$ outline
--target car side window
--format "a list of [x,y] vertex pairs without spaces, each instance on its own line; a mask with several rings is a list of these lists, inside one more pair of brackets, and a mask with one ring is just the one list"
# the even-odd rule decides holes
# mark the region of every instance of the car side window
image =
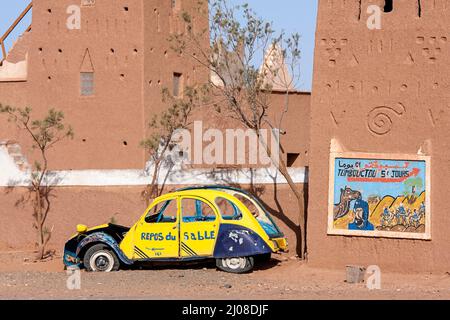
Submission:
[[259,210],[255,207],[254,203],[245,197],[239,194],[234,194],[234,196],[246,206],[254,217],[257,218],[258,218],[259,214]]
[[177,202],[175,198],[171,200],[165,201],[159,203],[149,210],[144,220],[148,223],[172,223],[177,221]]
[[181,209],[182,221],[186,223],[216,221],[216,216],[213,209],[210,206],[210,205],[201,200],[190,198],[184,198],[181,202]]
[[217,197],[215,200],[216,205],[219,209],[221,215],[224,220],[238,220],[242,219],[242,214],[236,205],[229,200],[221,197]]

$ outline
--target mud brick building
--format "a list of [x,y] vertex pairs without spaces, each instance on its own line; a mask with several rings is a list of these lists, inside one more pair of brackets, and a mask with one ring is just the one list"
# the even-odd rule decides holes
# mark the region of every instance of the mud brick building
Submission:
[[[450,265],[449,236],[450,217],[447,213],[447,205],[450,173],[449,166],[449,131],[450,127],[449,96],[450,77],[449,58],[450,3],[444,0],[428,1],[404,0],[384,1],[367,1],[319,0],[311,113],[311,148],[310,157],[308,229],[310,262],[315,265],[341,266],[345,264],[376,264],[382,268],[403,271],[446,271]],[[429,156],[431,160],[429,181],[430,186],[431,240],[397,239],[327,235],[327,220],[329,185],[328,178],[324,173],[330,169],[330,154],[334,151],[412,155],[417,154]],[[370,30],[367,26],[369,16],[366,12],[367,7],[374,4],[381,8],[381,29]]]
[[[450,216],[446,212],[450,176],[449,163],[449,90],[450,2],[443,0],[428,1],[410,0],[319,0],[312,95],[296,91],[286,122],[285,153],[296,182],[304,187],[308,203],[308,263],[315,266],[341,268],[348,264],[377,265],[382,269],[405,272],[426,271],[447,271],[450,264],[449,233]],[[113,217],[121,224],[131,223],[145,209],[139,195],[150,178],[144,171],[148,158],[138,143],[149,134],[146,123],[166,106],[161,100],[161,88],[166,87],[178,90],[185,85],[204,82],[210,76],[190,61],[171,52],[167,39],[170,34],[181,31],[184,27],[178,14],[183,10],[191,10],[195,0],[131,0],[127,1],[35,0],[33,4],[33,20],[31,29],[19,38],[0,68],[0,103],[18,106],[28,105],[42,115],[50,107],[61,109],[75,129],[76,138],[52,152],[52,168],[65,177],[58,188],[49,223],[55,226],[51,245],[60,249],[76,223],[99,224]],[[330,233],[330,215],[336,202],[332,197],[332,156],[342,153],[359,155],[363,158],[381,154],[405,161],[415,157],[427,157],[426,190],[426,214],[429,237],[415,238],[385,236],[376,232],[384,227],[376,226],[372,236]],[[230,181],[247,188],[252,182],[262,187],[261,197],[286,233],[292,248],[296,247],[297,213],[294,198],[284,180],[277,180],[260,170],[255,176],[246,172],[234,172]],[[0,128],[1,186],[5,189],[11,179],[23,176],[34,157],[28,140],[3,119]],[[30,212],[13,205],[23,190],[18,188],[11,194],[1,193],[0,249],[33,246]],[[224,183],[222,179],[213,179],[200,169],[196,171],[180,171],[169,179],[170,189],[183,184]],[[77,4],[81,11],[81,28],[70,30],[66,27],[69,5]],[[380,9],[380,28],[369,28],[367,21],[375,11],[366,11],[373,4]],[[207,20],[195,16],[195,23],[199,28],[208,26]],[[282,104],[283,92],[273,94],[274,105]],[[208,114],[200,113],[195,119],[209,121]],[[382,200],[367,194],[364,201]],[[357,206],[346,208],[357,212]]]
[[[206,81],[209,75],[190,59],[175,54],[170,47],[169,36],[183,31],[185,27],[180,15],[184,10],[192,13],[196,0],[34,0],[29,8],[32,13],[32,24],[3,58],[0,68],[0,103],[20,107],[31,106],[35,115],[42,116],[52,107],[63,111],[67,120],[74,128],[75,138],[60,145],[50,152],[50,165],[61,177],[48,223],[54,230],[50,246],[60,250],[66,238],[72,234],[77,223],[96,225],[115,219],[120,224],[132,224],[145,208],[140,193],[151,180],[150,171],[145,171],[149,157],[139,143],[150,134],[147,123],[167,106],[162,100],[161,90],[165,88],[182,93],[183,87]],[[31,141],[3,117],[0,121],[0,170],[1,200],[0,249],[33,247],[34,239],[30,207],[15,207],[15,202],[25,191],[17,181],[25,177],[36,156],[31,147]],[[297,221],[298,214],[287,185],[279,178],[275,180],[261,171],[257,175],[230,170],[216,179],[210,179],[205,170],[175,172],[167,181],[166,192],[183,184],[234,183],[247,187],[253,182],[261,185],[264,190],[262,197],[277,212],[276,200],[281,202],[290,219],[279,216],[295,252]],[[291,98],[292,106],[286,119],[285,154],[297,183],[305,184],[309,133],[308,125],[310,93],[295,92]],[[193,15],[194,29],[208,28],[208,19]],[[273,93],[273,105],[283,105],[283,93]],[[211,121],[209,114],[200,111],[193,120]],[[4,192],[10,183],[19,186],[11,193]],[[282,182],[274,193],[274,181]],[[221,179],[230,174],[234,177],[232,181]],[[78,12],[80,17],[79,24],[75,16]],[[205,39],[205,46],[209,46],[209,39]],[[219,129],[224,123],[216,123]]]

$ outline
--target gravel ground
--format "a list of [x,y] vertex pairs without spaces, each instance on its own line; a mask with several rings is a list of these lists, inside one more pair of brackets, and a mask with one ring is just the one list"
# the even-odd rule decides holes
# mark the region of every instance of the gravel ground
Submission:
[[187,266],[160,266],[142,270],[129,270],[105,274],[81,272],[81,290],[68,290],[67,285],[68,276],[62,267],[60,259],[32,264],[20,253],[2,253],[0,257],[0,299],[191,299],[248,300],[261,299],[427,299],[450,299],[450,274],[417,274],[411,275],[382,273],[382,288],[378,290],[368,290],[364,284],[349,284],[345,282],[345,270],[335,270],[317,269],[304,265],[296,259],[276,258],[258,268],[252,273],[241,275],[230,274],[218,271],[211,263]]

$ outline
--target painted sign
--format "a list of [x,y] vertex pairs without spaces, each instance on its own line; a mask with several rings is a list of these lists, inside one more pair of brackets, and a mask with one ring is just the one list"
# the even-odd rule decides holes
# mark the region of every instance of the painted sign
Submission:
[[423,239],[430,239],[430,203],[429,199],[430,179],[429,171],[430,163],[429,157],[419,156],[372,155],[353,153],[338,153],[332,155],[330,163],[330,177],[328,227],[328,234],[385,237]]

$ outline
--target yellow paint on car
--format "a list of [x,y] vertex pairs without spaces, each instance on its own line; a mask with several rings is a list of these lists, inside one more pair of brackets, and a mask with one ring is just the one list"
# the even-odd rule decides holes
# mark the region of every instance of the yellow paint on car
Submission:
[[[273,252],[287,249],[287,242],[285,238],[270,239],[258,221],[246,206],[230,193],[217,190],[205,189],[195,189],[175,192],[164,195],[154,200],[137,222],[133,225],[119,244],[120,248],[126,257],[131,260],[164,259],[170,259],[204,257],[212,257],[218,236],[220,225],[224,223],[243,227],[251,230],[260,236]],[[222,216],[219,208],[215,202],[218,197],[228,200],[243,214],[239,220],[225,220]],[[210,209],[209,216],[202,220],[191,219],[186,208],[183,209],[184,202],[189,201],[198,201]],[[167,217],[164,209],[163,220],[158,222],[152,221],[158,214],[164,205],[170,206],[170,213]],[[86,230],[86,232],[108,227],[106,224]]]

